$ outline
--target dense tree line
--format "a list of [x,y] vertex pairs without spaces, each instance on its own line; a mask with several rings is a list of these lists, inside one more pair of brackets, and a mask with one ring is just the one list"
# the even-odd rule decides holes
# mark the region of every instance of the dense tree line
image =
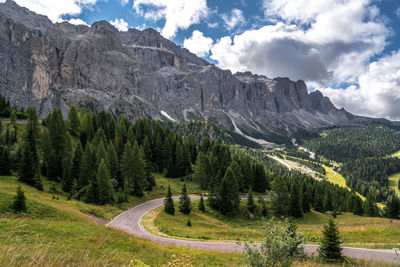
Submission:
[[385,201],[389,194],[388,185],[388,176],[394,173],[400,172],[400,159],[396,157],[386,157],[382,158],[366,158],[353,160],[343,165],[340,171],[346,179],[346,184],[358,192],[365,196],[372,191],[376,196],[378,202]]
[[201,188],[210,192],[208,200],[211,207],[220,211],[224,214],[237,213],[239,206],[239,193],[247,193],[249,189],[259,193],[264,193],[270,189],[270,178],[267,173],[263,164],[258,162],[245,154],[233,156],[229,145],[219,143],[206,137],[200,143],[195,163],[193,167],[193,179],[199,183]]
[[[238,212],[240,200],[238,195],[255,192],[263,195],[271,189],[272,211],[275,215],[300,217],[312,208],[320,212],[335,211],[351,211],[360,215],[365,213],[366,205],[355,193],[325,181],[319,181],[295,171],[290,171],[265,155],[263,151],[230,146],[205,137],[198,143],[193,135],[182,137],[156,121],[142,119],[132,123],[122,115],[117,120],[110,113],[102,112],[95,114],[84,108],[79,110],[72,105],[65,120],[60,110],[55,110],[39,124],[37,113],[33,107],[28,110],[28,119],[23,132],[18,138],[15,123],[0,124],[0,169],[8,174],[16,170],[21,181],[41,189],[41,175],[62,185],[62,189],[72,197],[92,203],[103,204],[126,201],[129,195],[142,196],[146,190],[151,190],[155,184],[152,172],[164,173],[168,177],[186,177],[198,182],[202,189],[209,191],[208,201],[210,206],[224,214],[234,214]],[[185,196],[180,206],[181,211],[189,212],[190,203]],[[249,212],[254,208],[255,202],[248,203]],[[260,201],[264,214],[268,213],[264,204]],[[186,189],[182,189],[182,196],[188,195]],[[174,213],[173,202],[168,211]],[[369,203],[374,207],[376,199]]]
[[232,131],[227,130],[218,126],[214,123],[210,121],[202,121],[197,118],[193,117],[191,121],[186,122],[182,122],[176,123],[168,122],[167,125],[171,130],[184,136],[188,136],[190,134],[194,136],[197,143],[200,143],[202,139],[206,136],[221,143],[222,142],[230,145],[237,144],[252,148],[261,148],[261,145],[244,137],[241,135]]
[[0,96],[0,118],[4,118],[13,117],[20,119],[22,119],[26,118],[26,114],[24,110],[22,108],[18,110],[10,105],[10,103],[6,98],[1,95]]
[[351,127],[347,128],[338,128],[324,131],[320,137],[311,139],[304,142],[304,146],[318,155],[322,155],[327,158],[335,161],[345,163],[352,160],[373,157],[383,157],[395,152],[400,148],[400,132],[384,126],[366,126],[368,127],[356,128]]
[[11,120],[11,123],[7,124],[0,122],[0,175],[10,175],[12,172],[17,170],[19,165],[18,163],[20,156],[21,151],[17,143],[18,139],[18,133],[16,124],[15,120]]
[[191,166],[197,158],[197,148],[193,135],[184,138],[161,126],[158,122],[145,119],[139,120],[133,124],[122,115],[116,120],[110,113],[102,112],[94,115],[87,108],[79,110],[73,105],[68,112],[68,119],[64,120],[63,115],[60,110],[55,110],[39,124],[37,113],[33,107],[28,110],[28,117],[23,136],[17,138],[17,129],[14,121],[6,125],[0,124],[0,168],[3,175],[9,175],[13,171],[18,171],[19,180],[41,189],[40,175],[46,176],[49,180],[61,183],[62,189],[73,197],[97,204],[105,204],[117,201],[125,201],[128,195],[142,196],[145,190],[151,190],[155,183],[152,172],[163,172],[169,177],[182,177],[191,173]]
[[284,178],[280,175],[276,177],[272,183],[272,198],[271,202],[272,206],[272,212],[278,216],[285,216],[302,217],[303,214],[309,212],[312,208],[317,211],[322,213],[329,212],[335,212],[339,211],[344,212],[352,212],[359,215],[363,215],[363,202],[355,193],[326,181],[318,181],[308,176],[295,172],[293,172]]

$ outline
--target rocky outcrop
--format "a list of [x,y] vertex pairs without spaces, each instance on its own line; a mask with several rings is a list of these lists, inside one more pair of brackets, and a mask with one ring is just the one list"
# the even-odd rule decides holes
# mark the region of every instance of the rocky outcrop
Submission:
[[303,81],[293,82],[286,78],[269,78],[247,72],[233,74],[228,70],[222,70],[166,39],[153,29],[140,30],[130,29],[126,32],[120,32],[106,21],[95,22],[91,27],[72,25],[66,22],[53,24],[45,17],[35,14],[9,0],[0,6],[0,93],[4,95],[15,105],[26,108],[30,105],[36,105],[42,117],[46,116],[54,107],[59,108],[66,114],[69,105],[87,106],[94,110],[106,109],[117,115],[123,113],[133,120],[143,116],[180,121],[195,119],[212,120],[224,127],[248,135],[262,137],[264,132],[273,132],[284,133],[298,129],[312,129],[333,125],[350,125],[360,123],[360,119],[334,107],[332,103],[318,91],[309,94]]

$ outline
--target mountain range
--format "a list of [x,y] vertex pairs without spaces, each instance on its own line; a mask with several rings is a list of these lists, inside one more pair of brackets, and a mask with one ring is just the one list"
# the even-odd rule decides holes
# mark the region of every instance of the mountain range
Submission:
[[232,74],[230,70],[223,70],[164,38],[154,29],[137,30],[132,28],[125,32],[120,32],[106,21],[98,21],[89,26],[75,25],[65,22],[53,24],[47,17],[36,14],[10,0],[0,6],[0,94],[8,98],[14,106],[25,108],[35,104],[41,117],[45,117],[55,108],[60,108],[65,116],[70,105],[85,106],[94,111],[106,110],[116,115],[125,114],[131,121],[143,117],[174,121],[209,120],[226,129],[240,134],[256,141],[268,140],[268,133],[284,135],[300,130],[311,130],[332,126],[355,126],[369,123],[369,118],[355,116],[343,109],[338,109],[318,91],[308,92],[306,85],[302,80],[292,81],[287,78],[270,78],[248,72]]

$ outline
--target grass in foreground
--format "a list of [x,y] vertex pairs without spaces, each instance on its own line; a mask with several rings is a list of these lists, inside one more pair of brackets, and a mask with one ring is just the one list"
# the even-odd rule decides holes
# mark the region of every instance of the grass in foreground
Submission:
[[0,256],[0,266],[7,266],[116,266],[133,266],[134,261],[138,260],[151,266],[160,266],[173,261],[177,258],[189,262],[194,266],[206,264],[210,266],[240,266],[244,264],[242,254],[226,254],[222,253],[193,251],[189,249],[162,246],[130,236],[120,231],[99,225],[76,222],[64,222],[33,219],[27,220],[0,219]]
[[[67,194],[63,193],[60,188],[60,185],[56,183],[43,178],[44,191],[40,191],[32,187],[18,182],[17,178],[13,176],[0,176],[0,194],[4,194],[6,195],[0,196],[0,216],[5,215],[1,212],[10,214],[11,210],[2,209],[2,203],[7,206],[13,197],[19,184],[20,184],[28,200],[39,205],[45,205],[63,210],[63,214],[67,213],[76,220],[76,215],[82,219],[83,213],[88,214],[92,214],[99,218],[108,221],[129,208],[152,199],[165,197],[165,193],[169,183],[174,194],[179,194],[181,190],[183,183],[180,179],[171,179],[163,177],[161,174],[154,174],[156,179],[156,185],[151,192],[146,192],[143,197],[131,197],[128,203],[112,205],[103,205],[105,206],[87,204],[83,202],[75,200],[68,200]],[[199,187],[196,183],[189,181],[185,181],[189,191],[195,193],[200,193],[201,191]],[[37,217],[41,217],[40,213]]]
[[[142,224],[146,229],[154,234],[158,234],[183,238],[220,241],[218,240],[233,241],[242,241],[246,240],[261,241],[264,224],[263,220],[249,219],[243,216],[239,216],[231,218],[224,217],[213,211],[208,207],[207,212],[203,213],[198,210],[196,201],[193,201],[194,207],[191,215],[184,215],[178,211],[174,216],[169,215],[164,212],[161,207],[147,214],[142,222]],[[384,218],[367,217],[357,216],[350,213],[346,213],[338,216],[335,220],[339,227],[344,246],[390,249],[398,247],[400,242],[400,220],[392,220]],[[323,227],[331,216],[313,211],[310,213],[305,214],[303,218],[296,219],[300,232],[304,233],[309,243],[318,243]],[[185,225],[190,217],[192,228]]]
[[400,179],[400,173],[396,173],[396,174],[391,175],[388,177],[389,183],[389,188],[395,191],[396,193],[396,194],[400,195],[400,191],[398,187],[398,183]]
[[[199,251],[195,251],[185,248],[166,247],[130,236],[123,232],[97,224],[81,213],[81,209],[98,209],[106,214],[112,214],[107,212],[107,208],[62,199],[63,195],[57,195],[60,200],[53,200],[52,194],[38,191],[33,188],[23,185],[22,186],[28,199],[28,212],[24,214],[14,215],[8,207],[19,183],[12,177],[0,177],[0,266],[135,266],[139,261],[152,266],[162,266],[171,263],[177,266],[246,266],[243,255],[239,254]],[[353,261],[347,266],[390,266],[358,261]],[[325,266],[311,261],[296,264],[296,266]],[[248,219],[238,220],[236,227],[241,223],[249,225]],[[174,180],[176,190],[180,189],[180,182]],[[325,265],[329,266],[344,266],[342,265]]]
[[[135,260],[139,260],[151,266],[160,266],[174,261],[190,263],[194,266],[206,264],[210,266],[244,266],[244,259],[241,254],[195,251],[185,248],[166,247],[130,236],[124,232],[106,227],[95,222],[82,213],[83,210],[92,213],[98,213],[109,219],[120,208],[109,206],[95,206],[76,201],[67,200],[62,194],[54,194],[39,191],[34,188],[21,184],[27,198],[27,213],[13,214],[11,207],[16,188],[20,183],[13,177],[0,177],[0,266],[134,266]],[[175,187],[178,188],[179,184],[176,180]],[[45,189],[49,185],[46,180]]]

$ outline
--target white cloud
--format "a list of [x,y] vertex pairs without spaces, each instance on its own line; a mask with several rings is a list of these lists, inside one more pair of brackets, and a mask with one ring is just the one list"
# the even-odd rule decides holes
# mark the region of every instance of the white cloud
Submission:
[[68,22],[74,25],[84,25],[89,26],[86,22],[81,19],[77,18],[73,18],[69,20],[68,21]]
[[396,9],[395,13],[399,19],[400,17],[400,7]]
[[77,15],[81,13],[83,8],[88,8],[96,4],[97,0],[64,0],[60,1],[50,0],[13,0],[19,5],[25,7],[34,12],[40,14],[48,16],[51,21],[55,22],[59,22],[63,21],[62,16],[65,15]]
[[120,0],[122,5],[125,5],[129,3],[129,0]]
[[321,91],[330,98],[335,105],[339,107],[344,107],[351,112],[358,114],[375,117],[387,117],[385,118],[400,120],[400,49],[398,51],[369,64],[366,72],[360,75],[358,79],[358,86],[351,86],[345,89],[322,88]]
[[244,19],[242,10],[238,9],[234,8],[236,9],[232,9],[230,14],[222,14],[221,17],[223,20],[225,24],[225,27],[229,30],[231,30],[237,26],[243,24],[245,21],[245,17]]
[[201,31],[195,30],[190,38],[184,40],[183,44],[184,48],[186,48],[193,53],[200,57],[204,57],[208,55],[210,50],[212,46],[213,41],[210,37],[205,37]]
[[296,1],[282,0],[266,0],[264,4],[266,17],[274,23],[266,26],[229,37],[222,37],[211,50],[212,54],[211,58],[217,61],[220,67],[230,69],[234,71],[244,71],[248,70],[271,77],[284,76],[293,79],[303,79],[309,82],[315,82],[320,84],[344,82],[356,82],[358,75],[363,73],[370,58],[382,52],[390,32],[379,19],[379,11],[366,0],[300,0]]
[[192,24],[196,24],[200,22],[200,19],[207,17],[208,13],[208,9],[206,0],[173,0],[169,1],[161,0],[134,0],[133,7],[137,13],[147,19],[151,19],[157,21],[161,19],[165,19],[165,24],[161,32],[164,37],[169,39],[175,37],[179,29],[188,29]]
[[218,22],[213,22],[215,23],[209,23],[206,25],[210,28],[217,28],[219,26]]
[[115,18],[113,21],[110,21],[111,26],[112,25],[120,31],[127,31],[129,29],[129,25],[123,18],[117,19],[119,18]]

